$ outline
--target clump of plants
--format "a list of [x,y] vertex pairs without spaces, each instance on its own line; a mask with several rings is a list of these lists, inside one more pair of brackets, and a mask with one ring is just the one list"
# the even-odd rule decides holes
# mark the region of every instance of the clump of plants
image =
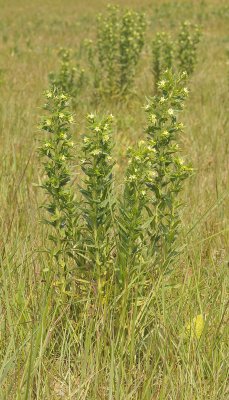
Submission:
[[[55,89],[46,92],[48,117],[44,118],[42,126],[47,135],[40,151],[43,158],[43,165],[45,176],[42,186],[50,200],[45,206],[47,216],[45,221],[54,229],[50,237],[53,243],[51,252],[54,257],[53,272],[55,277],[57,271],[65,291],[72,292],[72,282],[79,280],[85,282],[92,294],[102,299],[107,298],[107,290],[112,288],[111,292],[116,294],[128,287],[129,283],[145,270],[144,274],[151,283],[156,270],[164,271],[171,266],[177,254],[176,240],[178,236],[180,223],[179,212],[181,205],[179,196],[185,179],[190,175],[191,169],[179,155],[179,136],[183,129],[183,124],[179,121],[178,116],[184,105],[184,101],[188,93],[185,83],[187,77],[186,73],[174,75],[168,70],[159,82],[157,95],[150,99],[145,107],[148,123],[145,136],[135,148],[127,149],[128,165],[124,178],[123,193],[117,189],[113,171],[114,163],[112,156],[112,115],[100,118],[93,114],[87,115],[88,127],[83,139],[81,154],[81,182],[78,182],[80,189],[77,193],[70,184],[71,178],[72,143],[70,129],[73,118],[68,110],[69,98]],[[71,257],[72,263],[65,261]]]
[[69,95],[72,99],[73,106],[77,105],[76,104],[76,100],[81,90],[84,85],[86,80],[85,75],[85,70],[81,68],[75,66],[73,60],[72,55],[72,51],[69,49],[61,48],[58,54],[60,62],[60,66],[58,71],[49,73],[49,80],[51,87],[60,89],[59,91]]
[[182,71],[186,71],[188,75],[191,75],[194,71],[195,66],[197,61],[197,50],[200,39],[200,30],[199,26],[192,24],[186,21],[181,25],[180,30],[178,36],[178,52],[177,56],[178,60],[178,68]]
[[158,33],[152,43],[152,69],[154,77],[155,91],[157,90],[157,85],[163,73],[166,69],[171,69],[175,72],[186,72],[190,76],[194,71],[197,60],[197,52],[200,39],[200,29],[199,27],[188,22],[184,22],[180,27],[177,38],[173,39],[170,35],[164,32]]
[[174,59],[174,43],[170,35],[164,32],[160,33],[157,33],[155,38],[152,43],[152,48],[153,64],[152,66],[154,78],[155,92],[157,89],[157,84],[165,70],[170,69],[173,67]]
[[106,15],[99,15],[97,21],[97,40],[89,46],[89,55],[90,63],[93,68],[94,78],[94,85],[99,90],[100,94],[116,96],[124,95],[129,92],[133,85],[142,49],[144,44],[145,26],[145,19],[143,14],[135,11],[129,10],[123,11],[117,6],[108,6]]

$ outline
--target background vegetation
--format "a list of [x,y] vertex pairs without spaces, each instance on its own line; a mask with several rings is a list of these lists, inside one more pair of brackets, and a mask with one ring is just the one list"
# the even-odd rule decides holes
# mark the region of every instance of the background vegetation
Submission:
[[[118,2],[123,6],[144,11],[146,15],[146,38],[132,93],[123,101],[112,99],[99,100],[92,93],[90,83],[92,71],[88,68],[86,39],[94,40],[96,31],[96,14],[105,12],[106,1],[53,0],[44,2],[22,0],[1,2],[0,31],[0,171],[0,240],[1,252],[0,287],[0,399],[8,399],[160,399],[226,399],[228,394],[227,381],[227,281],[229,236],[228,231],[229,208],[228,203],[229,166],[228,111],[228,30],[229,9],[226,1],[132,1]],[[182,119],[186,127],[180,141],[183,152],[194,167],[195,173],[187,182],[182,197],[185,207],[182,212],[182,229],[180,240],[183,250],[169,276],[155,278],[155,288],[152,337],[146,347],[139,346],[144,354],[143,363],[137,362],[141,354],[136,352],[131,321],[141,331],[141,316],[147,304],[143,304],[138,315],[131,314],[123,318],[128,322],[125,336],[117,341],[111,334],[112,318],[101,311],[95,318],[91,305],[77,321],[68,310],[71,305],[55,306],[49,289],[47,255],[40,251],[47,245],[48,231],[46,226],[38,223],[44,212],[38,207],[44,202],[44,193],[35,185],[44,179],[37,153],[38,141],[43,137],[37,126],[43,111],[43,92],[48,86],[48,75],[59,68],[59,47],[72,49],[73,64],[85,69],[86,84],[79,95],[75,110],[75,124],[71,133],[76,143],[85,131],[85,115],[90,112],[114,114],[114,155],[117,160],[115,171],[116,180],[121,185],[126,162],[126,148],[141,139],[147,124],[143,107],[146,97],[153,95],[153,82],[151,46],[156,33],[163,30],[175,36],[181,22],[188,20],[201,26],[202,36],[198,52],[198,61],[189,84],[190,93]],[[204,317],[204,329],[200,340],[182,340],[185,329],[199,314]]]

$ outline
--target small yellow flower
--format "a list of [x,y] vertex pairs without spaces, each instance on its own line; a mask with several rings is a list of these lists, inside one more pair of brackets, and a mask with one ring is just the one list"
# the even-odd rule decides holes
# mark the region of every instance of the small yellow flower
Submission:
[[161,80],[158,84],[159,89],[160,88],[164,88],[166,84],[166,81],[165,80]]
[[171,117],[172,116],[174,115],[174,111],[171,107],[168,111],[168,113]]
[[88,119],[93,120],[95,117],[95,115],[91,113],[92,114],[88,114],[87,117]]
[[101,154],[101,150],[97,149],[94,150],[90,153],[93,155],[97,155]]
[[129,178],[130,183],[131,182],[136,180],[137,178],[137,176],[135,175],[130,175]]
[[109,140],[109,135],[104,135],[103,140],[104,142],[108,142]]
[[52,98],[52,92],[51,91],[47,91],[46,93],[46,97],[49,99]]
[[147,149],[152,153],[156,153],[156,149],[150,146],[147,146]]
[[168,131],[166,130],[164,131],[163,131],[161,135],[165,137],[168,137],[169,135]]
[[51,126],[52,125],[52,121],[49,119],[48,119],[45,121],[46,125],[47,126]]
[[153,124],[156,124],[157,121],[156,116],[155,114],[152,114],[150,119]]
[[153,171],[149,173],[149,177],[154,178],[158,176],[158,173],[155,171]]

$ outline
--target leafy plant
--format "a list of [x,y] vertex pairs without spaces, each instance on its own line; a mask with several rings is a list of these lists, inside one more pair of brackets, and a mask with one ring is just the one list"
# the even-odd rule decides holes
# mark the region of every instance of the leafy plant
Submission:
[[157,33],[155,38],[152,43],[153,66],[154,82],[154,87],[156,93],[157,89],[157,84],[159,81],[163,72],[168,69],[172,69],[174,62],[174,43],[171,38],[167,33],[163,32],[161,33]]
[[112,271],[110,271],[110,254],[112,247],[110,239],[110,234],[112,234],[112,214],[115,204],[112,195],[112,183],[113,185],[112,171],[114,164],[111,154],[112,147],[111,134],[111,125],[113,118],[112,114],[100,120],[93,114],[89,114],[87,118],[89,127],[89,133],[84,136],[82,150],[84,158],[81,161],[82,170],[85,176],[84,180],[84,185],[81,189],[81,193],[83,194],[84,200],[81,204],[81,209],[86,225],[84,239],[86,250],[87,259],[89,260],[89,270],[92,271],[91,278],[96,280],[99,293],[101,294],[107,278]]
[[151,260],[152,265],[162,267],[172,263],[177,253],[175,243],[177,237],[180,220],[179,215],[180,202],[179,195],[183,186],[183,182],[190,174],[192,170],[178,155],[179,151],[178,138],[183,128],[182,123],[178,122],[177,114],[182,110],[188,91],[184,84],[187,77],[186,73],[176,76],[168,71],[162,75],[162,79],[158,84],[158,94],[151,99],[145,108],[148,116],[147,141],[140,141],[136,150],[129,149],[129,164],[127,170],[123,199],[120,205],[118,262],[119,278],[122,282],[124,276],[128,276],[131,269],[139,262]]
[[136,73],[136,68],[139,62],[140,56],[144,43],[145,21],[143,14],[129,10],[122,12],[118,6],[108,6],[107,11],[107,15],[99,15],[97,27],[97,41],[94,45],[93,51],[94,59],[92,63],[92,47],[89,47],[90,60],[93,67],[95,78],[95,84],[103,94],[110,95],[116,95],[125,94],[129,91],[133,84]]
[[183,159],[179,157],[179,149],[178,140],[179,136],[183,130],[183,124],[178,121],[178,114],[183,108],[185,99],[188,93],[188,89],[184,85],[188,75],[185,72],[174,77],[171,71],[166,71],[162,76],[161,80],[158,84],[158,94],[151,99],[145,108],[148,115],[148,123],[147,132],[149,145],[155,156],[154,161],[152,166],[154,175],[153,182],[147,184],[152,196],[151,201],[147,207],[148,212],[151,219],[150,228],[148,232],[150,239],[150,253],[153,258],[158,252],[161,265],[165,262],[171,262],[176,253],[174,246],[178,233],[178,229],[180,221],[179,216],[180,202],[179,195],[183,187],[183,181],[190,175],[192,168],[184,163]]
[[141,140],[136,149],[132,148],[129,149],[127,154],[128,158],[128,167],[126,173],[123,197],[120,202],[119,207],[119,213],[118,222],[119,228],[118,253],[117,262],[118,278],[119,282],[123,284],[127,279],[131,272],[129,268],[134,269],[135,264],[140,258],[144,247],[145,233],[143,226],[143,217],[144,209],[148,202],[146,185],[150,180],[152,165],[152,161],[154,158],[154,151],[149,147],[145,141]]
[[197,59],[197,49],[200,39],[200,29],[197,25],[193,25],[186,21],[181,25],[179,34],[178,35],[178,45],[177,43],[178,51],[178,56],[177,54],[178,62],[178,67],[180,71],[186,71],[188,75],[192,75]]
[[74,257],[75,246],[77,215],[77,204],[74,199],[74,194],[72,191],[70,184],[71,177],[70,164],[72,157],[72,153],[73,143],[70,130],[70,126],[73,122],[73,115],[68,109],[70,102],[69,97],[61,92],[56,88],[47,91],[46,96],[47,102],[44,109],[48,112],[48,116],[42,119],[41,128],[47,134],[39,151],[44,160],[43,165],[45,175],[41,186],[45,191],[50,199],[48,203],[43,206],[47,212],[47,216],[43,221],[53,228],[53,232],[49,237],[54,245],[53,249],[49,250],[50,255],[56,260],[56,264],[54,273],[56,277],[56,286],[60,286],[62,291],[66,291],[69,287],[70,272],[68,268],[67,261],[69,256]]
[[157,85],[161,77],[165,70],[170,69],[174,72],[186,72],[190,76],[194,72],[194,68],[197,61],[197,50],[200,39],[200,29],[197,25],[193,25],[188,22],[184,22],[180,27],[177,38],[171,38],[171,36],[165,32],[157,33],[155,38],[152,42],[152,68],[154,77],[155,93],[157,90]]
[[[117,202],[118,190],[114,191],[111,129],[112,115],[100,119],[93,114],[88,114],[88,132],[83,138],[81,167],[83,174],[81,189],[82,198],[76,203],[69,184],[70,178],[69,162],[71,158],[70,148],[72,144],[68,126],[72,121],[72,116],[66,109],[68,97],[55,91],[46,93],[49,99],[48,108],[52,115],[43,121],[43,128],[52,134],[52,138],[44,144],[40,151],[46,158],[44,165],[47,178],[42,187],[51,195],[52,202],[45,206],[51,217],[46,221],[56,229],[56,235],[51,237],[56,246],[55,255],[59,260],[66,253],[72,256],[77,252],[82,255],[82,259],[74,258],[80,269],[82,279],[93,282],[99,294],[103,296],[105,286],[116,277],[118,286],[124,287],[135,272],[135,267],[143,262],[150,262],[153,267],[164,267],[172,262],[176,254],[175,242],[178,234],[180,201],[179,196],[184,180],[189,176],[191,168],[185,165],[179,155],[178,137],[184,127],[177,119],[177,114],[181,111],[188,91],[184,86],[187,73],[175,76],[169,70],[162,75],[162,79],[158,84],[158,94],[148,101],[146,111],[148,116],[147,139],[139,142],[137,149],[129,149],[128,154],[129,163],[127,168],[123,193]],[[77,229],[81,231],[82,240],[79,250],[78,243]],[[79,216],[84,221],[77,227]],[[67,274],[65,262],[63,274]],[[116,202],[119,208],[114,211]]]
[[76,105],[76,99],[81,90],[84,85],[85,81],[85,73],[84,69],[78,69],[73,65],[72,58],[72,54],[71,50],[62,48],[59,52],[60,66],[59,71],[55,72],[51,72],[49,75],[50,86],[58,88],[60,92],[68,94],[72,99],[73,105]]

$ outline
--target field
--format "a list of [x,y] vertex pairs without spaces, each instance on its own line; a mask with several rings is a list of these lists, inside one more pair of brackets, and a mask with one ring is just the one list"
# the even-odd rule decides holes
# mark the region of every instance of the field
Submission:
[[[0,206],[0,400],[55,400],[59,399],[92,400],[225,400],[229,397],[228,376],[228,290],[229,242],[229,138],[228,134],[229,36],[229,7],[226,0],[173,0],[128,0],[110,3],[144,12],[146,21],[144,42],[131,89],[127,94],[101,94],[93,84],[94,71],[88,60],[88,48],[96,39],[97,14],[107,15],[107,2],[102,0],[48,0],[44,2],[37,0],[0,0]],[[42,108],[51,94],[44,95],[50,84],[49,73],[56,74],[60,67],[59,48],[72,49],[72,63],[78,69],[83,68],[85,72],[84,84],[75,97],[72,111],[75,122],[70,129],[74,157],[70,159],[71,187],[80,194],[79,185],[83,176],[85,188],[91,178],[86,167],[81,169],[82,158],[96,157],[96,152],[88,153],[85,137],[91,120],[91,130],[95,129],[94,116],[113,115],[112,157],[117,161],[110,175],[114,181],[106,183],[109,191],[115,185],[115,199],[121,198],[128,166],[127,148],[146,138],[146,128],[149,124],[145,109],[147,103],[154,104],[154,77],[152,71],[152,42],[157,32],[165,31],[173,36],[177,34],[180,24],[187,20],[200,27],[201,34],[194,71],[186,83],[189,94],[179,119],[185,126],[177,140],[186,163],[194,169],[182,182],[177,194],[179,201],[179,229],[176,241],[168,245],[168,239],[149,257],[139,222],[146,214],[137,215],[134,228],[137,235],[132,244],[125,238],[132,250],[128,255],[118,247],[114,250],[110,242],[123,239],[122,225],[126,222],[126,214],[118,215],[119,203],[105,202],[101,212],[105,221],[96,234],[96,246],[84,238],[92,240],[90,226],[84,225],[82,236],[74,213],[73,232],[84,252],[82,257],[65,259],[65,238],[49,240],[51,227],[41,222],[47,214],[41,206],[51,200],[40,186],[44,183],[47,161],[38,154],[38,147],[44,145],[48,127],[47,112]],[[131,180],[128,181],[131,188],[122,204],[130,214],[133,202]],[[86,221],[93,215],[82,199],[73,207],[81,209]],[[117,285],[115,279],[117,263],[125,265],[129,272],[123,271]],[[101,85],[105,81],[105,65],[96,69]],[[74,293],[68,274],[71,269],[70,277],[76,282]],[[64,265],[64,273],[57,276],[56,270]],[[167,227],[164,213],[160,227]],[[54,231],[61,236],[63,225]],[[153,113],[150,117],[153,125],[156,117]],[[171,197],[176,211],[176,198]],[[86,153],[82,157],[82,142]],[[120,217],[120,227],[114,221]],[[142,204],[138,198],[137,210]],[[88,272],[91,264],[95,271]],[[170,217],[176,222],[173,211]],[[96,182],[96,174],[90,182]]]

